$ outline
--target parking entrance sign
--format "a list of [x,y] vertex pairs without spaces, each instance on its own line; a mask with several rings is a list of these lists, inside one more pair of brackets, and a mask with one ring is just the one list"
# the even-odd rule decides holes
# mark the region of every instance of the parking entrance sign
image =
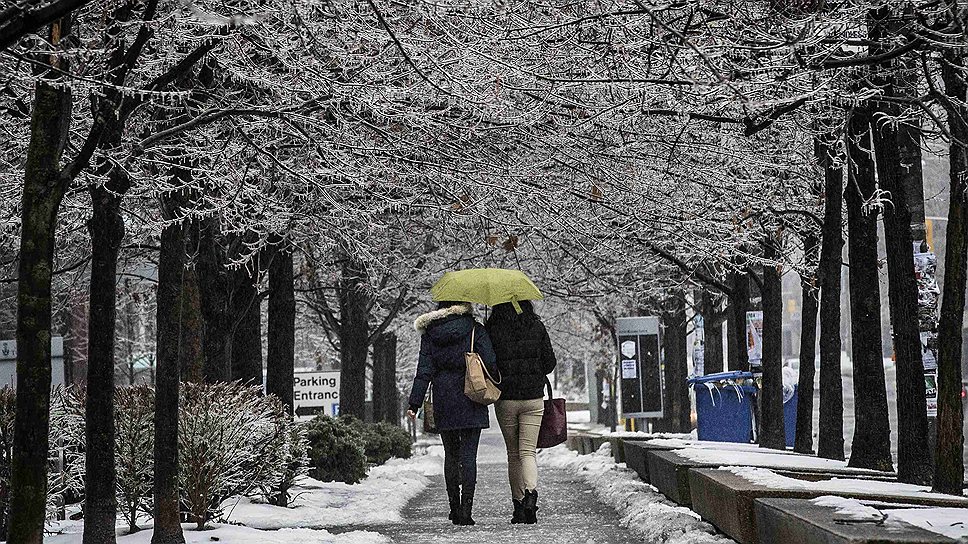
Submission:
[[294,376],[293,395],[294,411],[297,416],[311,416],[322,414],[334,417],[338,415],[339,403],[340,371],[323,371],[321,372],[296,372]]

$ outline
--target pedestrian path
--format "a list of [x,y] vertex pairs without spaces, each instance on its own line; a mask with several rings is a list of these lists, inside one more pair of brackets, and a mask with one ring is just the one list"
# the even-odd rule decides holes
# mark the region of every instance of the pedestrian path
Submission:
[[620,544],[638,542],[627,529],[621,527],[617,514],[599,501],[591,488],[576,474],[559,469],[540,467],[538,524],[532,525],[513,525],[509,523],[512,508],[506,474],[506,456],[502,437],[495,428],[483,433],[479,455],[478,480],[473,517],[478,525],[467,527],[454,526],[447,518],[449,511],[442,474],[434,477],[432,483],[402,511],[403,523],[379,527],[362,527],[367,530],[379,532],[398,544],[428,543],[509,544],[519,543],[548,544],[566,543],[583,544]]

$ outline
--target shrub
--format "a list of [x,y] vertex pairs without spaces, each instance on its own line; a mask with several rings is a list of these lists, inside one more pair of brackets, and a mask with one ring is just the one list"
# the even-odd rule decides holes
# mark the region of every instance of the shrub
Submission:
[[352,427],[362,436],[364,443],[364,449],[367,461],[371,465],[382,465],[392,457],[407,458],[411,457],[411,442],[409,434],[401,428],[385,422],[381,422],[374,424],[367,424],[352,416],[340,416],[340,420]]
[[6,536],[10,494],[10,484],[13,441],[16,407],[16,396],[14,390],[8,387],[2,387],[0,391],[0,534]]
[[118,510],[128,524],[130,533],[138,531],[137,519],[140,512],[151,516],[152,510],[151,496],[153,483],[154,389],[145,385],[117,388],[115,392],[116,448],[116,459],[118,498]]
[[309,446],[308,455],[310,463],[310,476],[322,481],[339,481],[350,484],[359,483],[366,475],[367,467],[363,436],[358,428],[347,418],[334,418],[319,414],[306,424],[306,436]]
[[179,420],[179,473],[181,500],[188,510],[190,521],[195,522],[201,530],[209,519],[221,515],[221,504],[231,496],[248,494],[265,482],[275,480],[280,470],[278,443],[285,442],[285,426],[279,421],[288,418],[279,402],[262,395],[260,386],[248,387],[235,383],[205,384],[185,383],[180,401]]
[[373,426],[379,434],[386,436],[389,441],[389,457],[404,459],[412,457],[412,440],[410,435],[404,428],[385,422],[380,422]]
[[[263,499],[270,504],[284,507],[288,506],[290,499],[289,492],[299,477],[307,473],[309,461],[307,455],[308,446],[305,427],[295,422],[289,417],[278,417],[273,420],[278,430],[273,434],[278,438],[271,442],[271,450],[265,453],[264,461],[274,468],[258,485]],[[285,408],[276,396],[270,396],[265,399],[275,406],[276,413],[284,415]]]
[[52,516],[65,502],[74,502],[83,497],[85,474],[86,451],[85,407],[86,397],[83,389],[71,386],[65,387],[57,386],[52,389],[49,419],[49,437],[48,496],[48,515]]
[[[48,478],[47,515],[52,517],[66,496],[78,496],[83,492],[85,431],[83,418],[84,408],[83,396],[78,389],[59,387],[52,388],[49,425]],[[0,391],[0,509],[0,526],[5,534],[9,510],[10,482],[16,412],[16,390],[4,386]],[[63,461],[63,470],[59,467]]]

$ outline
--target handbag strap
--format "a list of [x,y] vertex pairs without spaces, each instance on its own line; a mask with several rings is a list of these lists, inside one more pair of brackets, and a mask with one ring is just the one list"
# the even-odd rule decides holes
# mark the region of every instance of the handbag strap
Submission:
[[[481,367],[486,377],[492,382],[497,385],[501,383],[504,377],[500,377],[500,371],[498,370],[499,379],[495,380],[490,374],[482,358],[480,359]],[[475,337],[476,329],[476,325],[472,328],[471,347],[471,351],[468,353],[475,353],[474,350]]]
[[550,380],[549,380],[546,375],[545,380],[545,382],[548,395],[548,399],[551,400],[553,399],[553,391],[552,386]]

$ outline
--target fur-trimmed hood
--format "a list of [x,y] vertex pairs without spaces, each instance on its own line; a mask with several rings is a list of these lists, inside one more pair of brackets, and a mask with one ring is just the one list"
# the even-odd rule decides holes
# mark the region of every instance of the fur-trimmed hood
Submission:
[[414,329],[421,334],[425,333],[433,322],[452,316],[459,315],[473,315],[473,307],[469,302],[464,304],[456,305],[440,309],[425,313],[416,318],[414,322]]

